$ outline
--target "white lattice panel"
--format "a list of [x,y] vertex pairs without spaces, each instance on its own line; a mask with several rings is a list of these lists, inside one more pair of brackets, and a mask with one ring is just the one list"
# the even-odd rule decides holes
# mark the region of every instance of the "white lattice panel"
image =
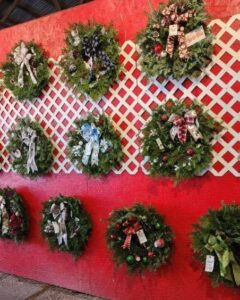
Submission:
[[9,172],[11,168],[8,155],[5,149],[8,140],[7,131],[16,124],[16,120],[27,115],[40,122],[47,134],[53,140],[55,158],[53,169],[54,173],[64,172],[69,173],[75,169],[66,157],[67,138],[66,133],[70,130],[75,119],[88,112],[105,112],[111,116],[114,125],[121,135],[125,157],[121,167],[113,172],[120,174],[125,171],[132,175],[137,173],[140,168],[146,173],[145,164],[139,150],[139,132],[149,118],[153,108],[170,98],[187,98],[192,99],[196,98],[202,102],[213,117],[223,122],[225,129],[213,143],[214,155],[213,163],[210,172],[216,176],[221,176],[228,172],[240,177],[240,163],[239,159],[240,147],[240,77],[239,73],[240,67],[240,15],[235,15],[225,23],[220,20],[215,20],[210,23],[215,36],[213,61],[199,78],[195,80],[184,78],[179,81],[171,79],[160,81],[154,78],[148,82],[140,71],[138,49],[132,41],[127,41],[122,45],[120,58],[124,67],[119,80],[97,104],[89,99],[75,93],[61,78],[60,69],[56,61],[50,59],[51,76],[50,83],[45,89],[41,97],[33,103],[22,103],[15,101],[8,90],[3,90],[0,99],[0,138],[1,162],[3,171]]

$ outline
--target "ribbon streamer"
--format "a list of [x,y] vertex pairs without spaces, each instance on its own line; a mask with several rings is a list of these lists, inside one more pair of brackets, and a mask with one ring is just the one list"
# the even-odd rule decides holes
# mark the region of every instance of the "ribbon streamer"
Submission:
[[123,245],[122,246],[123,249],[130,249],[132,237],[134,234],[138,234],[137,233],[142,227],[138,220],[134,220],[136,219],[132,220],[128,220],[123,223],[123,227],[124,227],[123,231],[126,236],[126,238]]
[[30,53],[28,48],[27,47],[24,42],[20,42],[22,43],[17,47],[15,49],[13,53],[14,60],[16,64],[20,66],[20,69],[18,77],[18,86],[21,88],[25,87],[24,86],[24,75],[23,71],[25,66],[27,70],[34,85],[38,84],[37,83],[37,81],[34,75],[30,65],[30,61],[32,58],[33,54]]
[[6,204],[5,200],[1,195],[0,198],[0,219],[2,230],[1,228],[2,234],[3,235],[8,234],[9,230],[9,215],[6,208]]
[[89,80],[89,84],[90,83],[96,80],[96,77],[94,73],[94,63],[98,57],[102,61],[105,71],[103,74],[115,68],[113,63],[112,63],[110,59],[104,51],[100,50],[100,42],[99,37],[95,32],[91,38],[90,38],[86,36],[83,38],[83,52],[85,59],[86,60],[90,70]]
[[[184,30],[185,30],[184,26],[181,26],[182,24],[187,22],[193,15],[194,11],[190,10],[182,14],[178,14],[178,10],[180,7],[180,11],[183,7],[183,5],[175,3],[168,6],[162,11],[163,18],[161,21],[161,26],[164,27],[168,27],[170,32],[167,39],[166,50],[166,51],[172,59],[173,56],[176,40],[178,41],[179,55],[180,59],[187,59],[191,56],[188,50]],[[172,25],[174,29],[173,35],[171,32],[171,27]]]
[[67,210],[64,204],[65,203],[60,203],[60,205],[54,204],[52,204],[50,211],[52,214],[54,220],[52,223],[54,229],[54,233],[58,235],[57,236],[59,246],[63,244],[64,243],[67,248],[68,246],[68,242],[67,237],[68,239],[67,232],[66,224],[67,214]]
[[28,150],[27,168],[27,172],[29,175],[30,171],[33,173],[39,170],[38,169],[38,168],[35,161],[36,149],[35,151],[36,146],[35,145],[35,141],[37,137],[36,131],[29,127],[26,127],[22,132],[22,139],[24,144],[29,147]]
[[233,253],[225,242],[221,237],[220,235],[215,236],[211,235],[210,235],[208,239],[208,243],[205,247],[211,252],[215,252],[219,261],[220,271],[220,275],[226,279],[231,281],[235,283],[238,286],[240,286],[240,267],[235,258]]
[[185,143],[187,139],[187,131],[189,131],[195,141],[202,138],[202,134],[200,133],[198,129],[198,125],[195,124],[195,122],[197,115],[196,111],[192,110],[191,111],[187,111],[184,116],[184,117],[179,116],[175,114],[172,114],[169,119],[169,122],[172,122],[174,126],[171,128],[170,133],[172,140],[174,140],[176,135],[177,135],[180,142],[181,143]]

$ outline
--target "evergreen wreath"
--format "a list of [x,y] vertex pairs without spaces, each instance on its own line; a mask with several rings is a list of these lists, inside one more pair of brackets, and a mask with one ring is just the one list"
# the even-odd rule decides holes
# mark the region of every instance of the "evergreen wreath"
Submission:
[[7,146],[7,150],[11,157],[13,170],[22,176],[29,177],[31,180],[45,173],[50,172],[52,166],[53,160],[53,156],[52,145],[49,139],[45,135],[42,128],[38,122],[31,122],[29,118],[20,119],[20,120],[14,129],[9,131],[9,142]]
[[13,240],[17,243],[23,241],[26,237],[28,230],[28,220],[26,212],[23,201],[20,195],[13,189],[8,187],[6,188],[0,189],[0,238],[8,239]]
[[95,176],[108,174],[115,166],[119,165],[122,159],[123,155],[120,138],[107,116],[103,114],[95,117],[92,113],[74,122],[75,129],[69,133],[68,151],[70,160],[77,168],[82,170],[84,173]]
[[42,50],[33,42],[26,42],[20,41],[14,48],[10,54],[8,54],[7,62],[3,64],[4,82],[5,86],[10,90],[17,99],[21,101],[26,100],[32,100],[40,95],[42,90],[48,82],[49,74],[48,64],[47,60],[44,55]]
[[117,80],[120,68],[119,57],[119,46],[117,42],[115,30],[111,26],[105,27],[99,24],[92,24],[88,23],[87,25],[77,24],[72,25],[67,32],[66,42],[67,46],[64,50],[64,57],[62,60],[62,65],[64,70],[64,74],[68,81],[81,92],[89,95],[94,101],[99,100],[100,97],[106,93],[115,80]]
[[126,263],[127,267],[130,272],[144,271],[146,269],[155,270],[168,261],[171,253],[173,241],[173,234],[171,228],[165,224],[162,216],[154,209],[150,207],[146,207],[141,204],[136,204],[131,208],[125,208],[116,210],[112,212],[109,218],[109,223],[106,235],[108,246],[113,253],[113,258],[117,265],[124,263]]
[[204,11],[204,4],[202,0],[178,1],[174,0],[169,2],[169,5],[161,4],[158,10],[153,10],[149,15],[146,29],[138,35],[138,41],[141,51],[141,62],[142,70],[149,76],[160,76],[166,78],[172,75],[174,78],[179,79],[184,76],[198,77],[202,69],[210,63],[213,50],[212,43],[212,37],[210,29],[208,29],[205,23],[208,17]]
[[240,287],[240,206],[236,204],[227,205],[223,203],[221,208],[217,210],[210,209],[207,214],[201,217],[198,223],[194,225],[194,230],[192,234],[192,242],[193,248],[196,258],[200,260],[205,265],[205,269],[212,281],[213,286],[218,286],[221,282],[234,287]]
[[48,202],[44,203],[44,206],[42,211],[43,217],[41,223],[41,228],[42,234],[48,242],[51,250],[57,249],[61,251],[67,252],[71,254],[76,258],[80,256],[84,250],[92,228],[92,224],[89,216],[78,199],[61,195],[55,198],[51,198]]
[[150,120],[143,129],[142,148],[142,155],[148,159],[149,173],[153,176],[158,175],[172,177],[177,181],[195,176],[200,176],[210,166],[212,159],[212,147],[211,143],[215,134],[221,130],[221,125],[207,114],[203,110],[202,106],[195,101],[188,103],[181,101],[174,101],[170,99],[165,104],[161,105],[154,111]]

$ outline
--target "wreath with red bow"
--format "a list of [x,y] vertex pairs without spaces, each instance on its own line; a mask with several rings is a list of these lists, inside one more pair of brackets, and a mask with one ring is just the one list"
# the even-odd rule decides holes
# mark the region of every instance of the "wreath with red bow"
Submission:
[[186,103],[182,101],[175,102],[170,99],[165,104],[161,105],[154,111],[150,120],[143,130],[143,147],[142,152],[144,157],[147,158],[149,173],[154,176],[159,175],[172,177],[177,181],[186,178],[202,175],[210,165],[212,160],[212,141],[216,133],[220,132],[221,128],[220,124],[203,111],[202,106],[196,102]]
[[206,27],[207,16],[204,10],[204,6],[203,1],[197,1],[193,0],[187,1],[175,1],[170,1],[168,5],[160,5],[159,9],[153,11],[149,14],[147,28],[137,36],[141,51],[141,65],[144,72],[150,76],[161,76],[165,78],[172,76],[177,79],[188,75],[194,77],[199,76],[203,67],[207,66],[211,60],[212,52],[212,36],[210,30]]
[[109,220],[109,224],[106,235],[108,247],[112,250],[114,260],[118,266],[123,263],[126,263],[129,272],[142,271],[146,269],[155,270],[168,261],[171,253],[173,241],[173,234],[171,228],[165,224],[162,216],[154,209],[150,207],[146,207],[141,204],[136,204],[131,208],[127,209],[127,208],[115,210],[111,213]]
[[0,238],[4,238],[14,240],[15,242],[19,242],[25,239],[28,229],[28,220],[24,205],[21,196],[17,194],[16,190],[9,188],[0,189]]

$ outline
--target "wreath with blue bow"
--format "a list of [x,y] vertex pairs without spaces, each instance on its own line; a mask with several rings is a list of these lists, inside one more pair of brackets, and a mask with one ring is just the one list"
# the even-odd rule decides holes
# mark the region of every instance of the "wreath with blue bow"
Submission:
[[120,138],[108,118],[104,114],[97,116],[90,114],[74,122],[75,129],[69,133],[68,150],[68,154],[71,161],[74,165],[84,173],[95,176],[107,174],[112,170],[112,168],[119,165],[122,159],[123,155]]
[[91,25],[90,23],[86,25],[78,24],[73,24],[67,32],[66,42],[67,46],[64,50],[64,57],[62,60],[62,65],[64,70],[64,74],[71,85],[72,84],[80,92],[89,95],[94,100],[98,100],[104,95],[115,80],[117,80],[120,67],[119,58],[119,46],[116,39],[116,31],[111,27],[105,27],[99,24]]

